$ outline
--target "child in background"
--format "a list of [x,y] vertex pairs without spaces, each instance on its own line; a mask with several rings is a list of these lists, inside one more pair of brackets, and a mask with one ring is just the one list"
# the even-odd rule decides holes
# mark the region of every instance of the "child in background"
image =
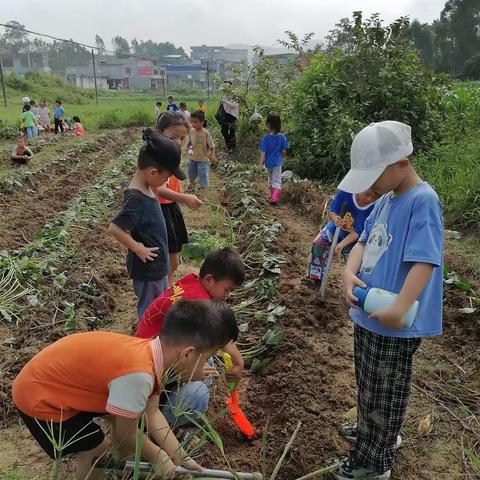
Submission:
[[158,121],[158,117],[159,118],[162,112],[161,111],[162,103],[159,101],[157,101],[155,107],[154,111],[155,121],[155,125]]
[[198,101],[198,110],[202,111],[205,115],[204,128],[208,128],[206,127],[208,126],[206,118],[207,114],[207,108],[204,104],[204,100],[202,99]]
[[73,129],[75,136],[80,137],[78,136],[82,136],[86,133],[85,132],[84,128],[80,121],[80,118],[77,116],[73,116]]
[[41,99],[43,100],[40,100],[39,108],[38,119],[39,124],[43,129],[46,132],[50,130],[49,109],[47,108],[45,100]]
[[264,136],[260,144],[260,167],[266,167],[268,174],[268,183],[270,194],[269,202],[274,205],[280,200],[281,192],[282,164],[288,148],[288,141],[284,134],[281,133],[281,118],[277,115],[269,114],[265,122],[270,133]]
[[134,291],[138,299],[137,308],[138,320],[142,317],[144,311],[150,303],[168,288],[168,279],[169,265],[167,235],[165,220],[156,195],[155,190],[166,182],[172,174],[180,180],[186,179],[185,175],[179,167],[181,156],[180,148],[175,142],[161,135],[146,137],[146,144],[140,148],[138,159],[137,169],[131,182],[124,195],[124,202],[120,210],[109,226],[109,233],[120,243],[128,248],[127,265],[128,273],[133,282]]
[[[411,390],[413,357],[420,345],[422,338],[440,335],[442,330],[443,270],[443,228],[442,209],[436,192],[418,176],[409,158],[413,151],[410,126],[394,121],[384,121],[370,124],[355,137],[351,149],[351,169],[338,188],[354,193],[372,189],[377,195],[383,195],[366,221],[364,231],[350,254],[344,273],[344,287],[347,303],[351,306],[350,315],[354,323],[354,353],[357,388],[357,423],[342,427],[342,433],[355,443],[355,448],[333,475],[338,480],[357,478],[389,480],[396,451],[401,442],[399,434],[403,424]],[[376,287],[398,294],[396,300],[388,307],[370,315],[358,307],[352,290],[356,287]],[[419,303],[418,312],[412,326],[404,326],[404,317],[416,299]]]
[[[146,340],[111,332],[101,331],[78,333],[66,336],[47,347],[33,357],[23,368],[13,383],[13,400],[23,421],[43,450],[54,460],[73,454],[78,454],[77,479],[99,480],[104,478],[104,470],[91,468],[95,458],[107,455],[112,444],[121,459],[131,459],[140,447],[138,454],[152,465],[154,478],[174,478],[175,466],[180,465],[188,469],[203,470],[188,455],[176,439],[159,407],[159,398],[165,376],[174,372],[183,382],[204,377],[204,363],[219,349],[238,338],[238,329],[234,316],[228,317],[213,305],[206,302],[182,300],[176,303],[165,318],[161,337]],[[111,441],[106,439],[101,427],[94,421],[95,417],[107,416],[111,426]],[[140,442],[137,441],[139,420],[145,414],[148,427]],[[52,438],[61,443],[62,451],[55,450]]]
[[[136,336],[143,338],[150,338],[161,335],[165,316],[176,302],[181,299],[213,301],[225,300],[233,289],[240,287],[244,283],[245,273],[245,268],[241,257],[235,252],[229,249],[224,249],[209,253],[202,264],[199,275],[191,273],[180,280],[155,300],[146,310],[138,325]],[[175,418],[175,401],[177,397],[188,398],[188,406],[191,411],[204,413],[208,410],[209,392],[207,385],[202,381],[194,381],[180,387],[176,390],[166,388],[166,397],[163,402],[162,411],[171,425],[174,421],[179,426],[188,420],[184,418]],[[238,382],[242,377],[244,366],[244,361],[234,342],[231,342],[222,349],[231,355],[234,367],[230,374],[226,374],[228,382]]]
[[64,131],[64,110],[62,106],[62,102],[60,100],[56,100],[55,105],[54,112],[54,116],[55,134],[58,134],[59,128],[62,134]]
[[187,123],[190,125],[190,118],[191,114],[190,113],[187,109],[187,106],[185,102],[181,102],[180,105],[180,111],[181,113],[184,117]]
[[201,98],[198,102],[198,110],[202,111],[206,116],[207,110],[207,109],[204,103],[204,100],[202,99]]
[[23,97],[22,100],[23,107],[22,108],[22,113],[26,111],[26,106],[29,105],[30,107],[30,99],[27,97]]
[[[181,182],[174,175],[170,176],[165,185],[158,187],[156,192],[160,203],[165,220],[167,229],[170,269],[168,276],[169,287],[174,284],[174,276],[180,262],[180,255],[183,245],[188,243],[188,233],[185,224],[182,212],[178,204],[179,203],[186,205],[189,209],[195,210],[202,206],[203,202],[194,195],[183,193]],[[180,112],[164,112],[160,117],[157,124],[157,131],[161,134],[177,142],[180,147],[185,143],[185,139],[188,131],[188,126],[183,116]]]
[[24,107],[25,111],[22,114],[22,121],[27,134],[27,138],[29,139],[33,138],[37,136],[36,121],[35,115],[33,113],[29,104],[26,104]]
[[[313,281],[315,286],[318,286],[323,277],[326,264],[330,251],[330,247],[335,233],[336,227],[341,227],[340,234],[338,238],[338,242],[335,248],[335,254],[338,260],[343,252],[344,258],[348,258],[348,253],[361,235],[363,231],[365,221],[373,210],[376,197],[375,193],[371,190],[356,194],[352,194],[338,190],[332,201],[329,213],[329,222],[320,231],[313,242],[312,251],[312,258],[308,270],[308,277]],[[346,204],[346,210],[343,217],[340,217],[343,204]]]
[[187,140],[188,152],[190,159],[188,166],[189,184],[189,189],[193,188],[198,176],[201,188],[205,188],[209,186],[209,175],[210,161],[215,160],[215,146],[213,140],[209,131],[204,128],[205,114],[200,111],[196,111],[191,114],[190,120],[192,126]]
[[177,106],[174,102],[174,100],[173,96],[169,96],[167,100],[168,100],[167,111],[171,111],[174,112],[178,111],[178,107]]
[[12,165],[17,166],[20,164],[26,164],[33,156],[32,151],[28,148],[27,144],[27,140],[24,136],[20,136],[17,140],[17,144],[12,151],[11,155]]

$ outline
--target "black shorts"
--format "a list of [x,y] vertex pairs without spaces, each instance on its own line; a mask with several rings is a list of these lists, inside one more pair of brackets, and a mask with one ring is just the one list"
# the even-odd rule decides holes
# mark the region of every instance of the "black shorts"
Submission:
[[[29,416],[18,410],[21,417],[26,426],[34,438],[43,450],[53,459],[76,453],[84,452],[95,449],[103,442],[105,436],[102,430],[93,420],[94,418],[106,415],[105,413],[81,412],[65,421],[61,422],[54,422],[39,420]],[[49,437],[53,437],[56,441],[57,445],[63,445],[61,452],[55,450]]]
[[162,211],[165,219],[167,231],[169,253],[180,253],[184,244],[188,243],[188,234],[180,207],[176,202],[166,204],[161,204]]

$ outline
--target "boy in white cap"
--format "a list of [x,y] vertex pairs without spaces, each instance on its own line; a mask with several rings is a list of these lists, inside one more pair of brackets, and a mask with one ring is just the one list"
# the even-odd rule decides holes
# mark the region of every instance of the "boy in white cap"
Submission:
[[[341,426],[344,436],[355,443],[355,448],[334,474],[336,479],[388,479],[396,450],[401,442],[400,433],[410,395],[413,356],[423,337],[441,335],[442,325],[443,221],[441,207],[436,191],[418,176],[409,158],[413,151],[410,126],[394,121],[386,121],[368,125],[355,137],[351,149],[351,169],[338,188],[355,194],[372,188],[375,193],[383,195],[366,221],[364,230],[357,244],[353,249],[344,272],[344,288],[347,303],[351,306],[350,315],[354,323],[354,351],[357,388],[357,423]],[[352,290],[356,287],[377,287],[399,295],[391,306],[369,315],[358,307]],[[404,316],[416,299],[420,308],[413,323],[408,329],[403,323]]]

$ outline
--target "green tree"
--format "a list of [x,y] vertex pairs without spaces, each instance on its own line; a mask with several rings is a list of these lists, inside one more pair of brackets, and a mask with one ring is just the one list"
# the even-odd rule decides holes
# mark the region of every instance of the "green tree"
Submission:
[[124,38],[118,35],[112,39],[112,42],[113,48],[116,54],[124,55],[128,55],[130,53],[130,49],[128,41]]
[[97,34],[95,37],[95,46],[97,47],[97,51],[99,55],[104,55],[106,50],[105,44],[103,39]]
[[30,42],[29,43],[28,33],[24,32],[25,26],[18,22],[13,20],[7,22],[4,35],[2,37],[2,42],[4,46],[14,53],[18,53],[26,50]]
[[413,48],[417,51],[424,65],[434,68],[435,64],[435,42],[436,40],[433,28],[430,24],[425,23],[421,23],[417,20],[413,20],[408,27],[404,28],[404,34],[412,43]]
[[438,39],[439,57],[438,68],[443,71],[456,75],[460,74],[466,61],[478,53],[480,49],[480,2],[477,0],[448,0],[440,15],[440,19],[434,23],[434,29]]

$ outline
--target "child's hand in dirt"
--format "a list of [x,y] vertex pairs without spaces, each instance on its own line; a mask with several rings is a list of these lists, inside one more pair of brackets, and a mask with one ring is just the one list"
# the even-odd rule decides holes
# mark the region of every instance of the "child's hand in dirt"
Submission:
[[192,210],[195,210],[199,208],[203,205],[203,203],[196,195],[190,194],[186,194],[185,198],[183,202],[186,206]]
[[135,254],[140,258],[143,263],[147,263],[147,261],[152,261],[159,255],[155,253],[153,253],[159,249],[159,247],[148,247],[144,246],[144,244],[140,242],[137,242],[137,246],[134,251]]
[[225,372],[225,378],[228,384],[229,383],[234,382],[234,383],[238,383],[242,377],[243,375],[244,367],[245,366],[241,365],[234,364],[232,369],[231,372]]
[[373,313],[369,315],[369,319],[376,319],[382,325],[388,328],[402,329],[403,327],[405,312],[398,308],[393,304],[389,308],[383,309]]
[[205,363],[204,367],[203,365],[202,374],[203,380],[207,380],[208,378],[212,378],[218,375],[218,372],[215,366],[211,366],[207,363]]
[[361,288],[365,288],[368,286],[354,274],[345,268],[343,275],[343,279],[345,299],[348,305],[353,308],[358,308],[357,301],[358,303],[358,298],[353,295],[353,290],[356,286],[360,286]]

